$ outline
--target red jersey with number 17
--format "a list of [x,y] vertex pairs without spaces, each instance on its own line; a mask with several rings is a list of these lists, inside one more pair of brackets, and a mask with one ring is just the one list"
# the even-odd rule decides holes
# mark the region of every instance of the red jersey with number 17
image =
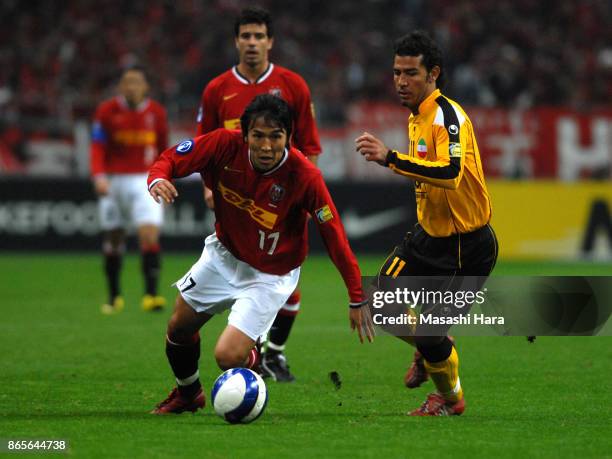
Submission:
[[213,79],[206,87],[203,92],[197,119],[197,134],[202,135],[219,128],[234,129],[240,129],[240,117],[255,96],[268,93],[279,97],[286,101],[292,111],[294,121],[292,142],[305,156],[318,155],[322,152],[314,115],[314,110],[309,89],[303,78],[297,74],[283,67],[270,63],[268,69],[253,83],[239,73],[236,66]]
[[302,264],[308,251],[307,214],[311,214],[326,245],[329,255],[341,274],[348,289],[350,301],[356,303],[363,300],[360,271],[354,255],[351,250],[338,213],[318,169],[297,150],[293,148],[286,150],[280,163],[266,173],[256,172],[250,160],[248,148],[240,131],[219,129],[210,133],[182,143],[165,151],[151,167],[148,180],[149,188],[160,179],[170,180],[197,172],[202,173],[207,187],[213,191],[216,233],[218,238],[235,257],[266,273],[283,275]]

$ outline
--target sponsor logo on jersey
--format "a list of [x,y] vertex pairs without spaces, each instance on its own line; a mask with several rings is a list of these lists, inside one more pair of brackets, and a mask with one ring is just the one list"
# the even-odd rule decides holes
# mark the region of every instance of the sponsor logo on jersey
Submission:
[[425,158],[427,154],[427,146],[425,141],[422,137],[418,142],[417,147],[417,152],[419,157],[421,158]]
[[224,128],[232,130],[236,129],[240,129],[240,118],[234,118],[236,119],[232,119],[224,120]]
[[460,157],[461,157],[462,154],[461,145],[460,143],[449,143],[449,157],[453,158]]
[[234,206],[249,213],[252,219],[266,228],[272,229],[278,217],[278,215],[257,206],[252,199],[245,198],[238,193],[226,187],[219,180],[218,184],[218,188],[224,200]]
[[231,94],[223,96],[223,101],[226,101],[231,99],[238,95],[238,92],[236,92]]
[[156,144],[156,132],[152,130],[139,130],[121,129],[114,132],[112,137],[114,142],[126,146],[143,146]]
[[183,141],[177,145],[176,150],[177,153],[182,155],[186,154],[192,150],[194,143],[192,140],[185,140]]
[[325,206],[314,211],[317,219],[320,223],[325,223],[330,220],[333,219],[333,214],[330,208],[329,209],[329,205],[325,205]]
[[269,89],[269,94],[273,95],[273,96],[281,98],[282,96],[282,92],[281,88],[277,87]]
[[285,189],[281,186],[277,184],[273,184],[270,189],[270,194],[269,192],[271,202],[275,204],[279,203],[283,198],[285,194]]
[[459,129],[455,124],[451,124],[448,128],[449,133],[453,135],[455,135],[459,133]]

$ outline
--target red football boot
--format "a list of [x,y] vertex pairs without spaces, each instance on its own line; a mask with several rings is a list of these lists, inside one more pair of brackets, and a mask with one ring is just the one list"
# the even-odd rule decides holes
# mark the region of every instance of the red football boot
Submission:
[[440,416],[461,415],[465,409],[465,399],[463,398],[457,402],[449,402],[444,399],[443,396],[437,393],[430,393],[428,396],[426,401],[417,409],[409,413],[410,416]]
[[424,359],[419,351],[415,351],[413,361],[404,378],[405,387],[412,388],[410,389],[419,387],[429,379],[429,375],[426,370],[424,364]]
[[181,395],[177,388],[175,387],[166,399],[157,405],[157,407],[150,413],[155,414],[179,414],[188,411],[195,412],[205,406],[205,397],[200,387],[199,391],[191,398],[187,398]]
[[[405,386],[411,389],[419,387],[429,379],[429,375],[424,365],[424,359],[422,355],[419,351],[415,351],[413,361],[406,374],[404,379]],[[455,342],[454,338],[451,336],[448,337],[453,345],[454,346]]]

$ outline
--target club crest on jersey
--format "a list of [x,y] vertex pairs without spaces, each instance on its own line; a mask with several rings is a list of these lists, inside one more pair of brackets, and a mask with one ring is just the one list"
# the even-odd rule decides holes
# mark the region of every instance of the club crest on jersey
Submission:
[[320,223],[325,223],[330,220],[333,219],[333,214],[331,210],[328,205],[325,205],[325,206],[314,211],[317,219]]
[[462,152],[460,143],[449,143],[449,156],[450,158],[454,158],[461,157]]
[[192,150],[194,143],[192,140],[185,140],[178,144],[176,148],[176,152],[179,154],[183,155],[188,153]]
[[282,97],[282,93],[281,88],[272,88],[269,90],[269,94],[273,95],[273,96],[281,98]]
[[270,189],[269,195],[272,203],[277,204],[282,200],[285,194],[285,189],[281,186],[277,184],[273,184]]

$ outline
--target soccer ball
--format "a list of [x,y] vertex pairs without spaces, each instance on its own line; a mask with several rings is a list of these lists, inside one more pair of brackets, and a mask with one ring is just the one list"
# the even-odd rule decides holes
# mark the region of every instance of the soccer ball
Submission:
[[253,421],[259,417],[263,412],[267,403],[267,388],[262,378],[254,372],[245,368],[234,368],[226,371],[218,377],[214,383],[211,393],[211,398],[213,407],[216,413],[227,421],[233,424],[238,423],[248,423]]

